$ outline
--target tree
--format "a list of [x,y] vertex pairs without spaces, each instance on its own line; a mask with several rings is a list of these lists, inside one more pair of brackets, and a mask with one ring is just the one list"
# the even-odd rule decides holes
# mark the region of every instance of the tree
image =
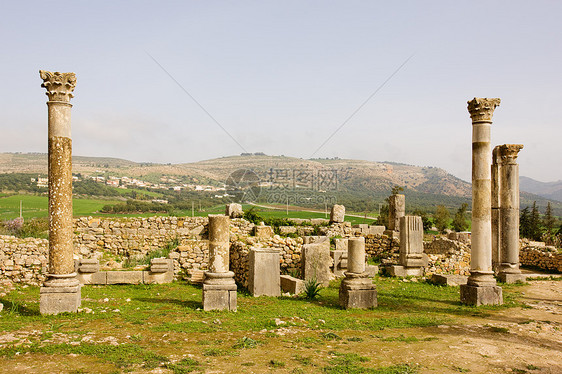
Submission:
[[456,212],[452,222],[452,226],[454,230],[458,232],[465,231],[468,229],[469,225],[466,215],[467,207],[468,209],[468,205],[467,203],[463,203],[460,208]]
[[556,223],[556,219],[552,214],[552,210],[550,201],[549,203],[548,201],[545,214],[543,218],[543,224],[546,230],[547,234],[551,235],[552,234],[554,233],[555,223]]
[[540,240],[541,236],[540,219],[540,214],[535,200],[533,204],[530,217],[530,234],[529,238],[533,240]]
[[519,229],[520,231],[520,235],[525,238],[531,238],[532,233],[531,224],[531,217],[529,207],[527,206],[521,211],[520,216],[520,225]]
[[449,224],[449,220],[450,214],[446,207],[442,205],[438,205],[436,211],[434,215],[434,221],[437,228],[440,232],[443,232],[448,228]]
[[391,193],[393,195],[394,195],[398,194],[403,191],[404,191],[404,188],[400,186],[396,185],[392,188]]

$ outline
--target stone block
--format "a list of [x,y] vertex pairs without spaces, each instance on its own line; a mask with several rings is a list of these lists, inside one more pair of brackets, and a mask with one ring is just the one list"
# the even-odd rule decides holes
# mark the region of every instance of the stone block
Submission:
[[386,229],[385,226],[368,226],[367,233],[371,235],[383,235]]
[[297,294],[297,295],[303,292],[304,292],[304,281],[293,277],[288,275],[281,275],[280,278],[280,282],[281,288],[283,292],[287,292],[293,294]]
[[204,311],[219,310],[223,310],[236,311],[237,307],[237,287],[235,284],[215,285],[203,284],[202,302]]
[[367,277],[372,278],[379,274],[379,267],[376,265],[372,265],[366,264],[365,267],[365,272],[367,275]]
[[344,222],[345,218],[345,206],[337,204],[336,204],[332,207],[330,215],[330,223],[340,223]]
[[329,221],[328,219],[320,218],[314,218],[309,220],[313,226],[318,226],[325,225],[329,223]]
[[44,315],[53,315],[66,312],[77,312],[77,311],[81,304],[81,286],[74,286],[70,287],[40,287],[40,313]]
[[347,268],[347,250],[333,250],[335,251],[330,251],[330,256],[332,257],[333,261],[333,271],[336,276],[340,277],[344,275],[344,272]]
[[77,261],[77,272],[82,273],[94,273],[98,272],[100,267],[99,262],[97,259],[80,259],[75,261]]
[[458,286],[467,284],[468,276],[461,275],[455,274],[433,274],[431,278],[431,282],[435,284],[441,285],[452,286]]
[[347,309],[351,309],[355,308],[360,309],[365,309],[377,307],[377,294],[376,287],[369,278],[363,279],[349,279],[345,278],[341,283],[339,291],[339,302],[341,307]]
[[497,276],[497,277],[501,282],[509,284],[521,282],[526,282],[527,276],[523,274],[519,273],[518,274],[510,273],[506,273],[500,272]]
[[347,252],[348,246],[348,239],[346,238],[336,238],[334,239],[335,245],[335,250],[341,250]]
[[297,232],[297,228],[293,226],[281,226],[280,225],[279,230],[282,235],[292,234]]
[[230,217],[231,218],[239,218],[243,217],[243,212],[242,205],[236,203],[226,204],[225,215]]
[[267,226],[255,225],[253,231],[253,235],[261,239],[268,239],[273,237],[274,236],[274,232],[272,227],[271,226]]
[[477,306],[484,305],[499,305],[503,304],[502,289],[498,286],[475,286],[466,284],[460,286],[460,301],[464,304]]
[[139,284],[143,283],[143,271],[108,271],[107,274],[107,285],[114,284]]
[[304,236],[303,239],[303,244],[309,244],[329,242],[329,237],[327,236]]
[[389,230],[385,230],[383,233],[383,235],[385,235],[391,238],[396,239],[400,239],[400,235],[399,231]]
[[0,313],[3,309],[3,305],[4,304],[0,303]]
[[99,272],[93,273],[82,273],[78,272],[76,277],[81,284],[86,285],[106,285],[107,283],[107,272],[103,271],[104,272]]
[[332,277],[330,269],[332,261],[330,254],[330,244],[328,240],[323,242],[303,245],[301,253],[301,264],[303,277],[305,281],[313,279],[324,286],[328,286]]
[[369,225],[367,224],[356,224],[351,227],[355,228],[364,229],[368,229]]
[[155,273],[164,273],[172,271],[173,273],[173,261],[172,259],[160,258],[154,258],[156,259],[151,259],[151,263],[150,272]]
[[420,267],[407,267],[400,265],[390,265],[385,268],[385,271],[391,276],[399,277],[418,276],[423,276],[424,272],[424,269]]
[[280,296],[280,262],[279,251],[274,249],[251,248],[249,254],[248,291],[254,296]]
[[174,276],[174,274],[173,269],[172,271],[162,272],[143,271],[143,283],[146,284],[160,284],[169,283],[173,282]]

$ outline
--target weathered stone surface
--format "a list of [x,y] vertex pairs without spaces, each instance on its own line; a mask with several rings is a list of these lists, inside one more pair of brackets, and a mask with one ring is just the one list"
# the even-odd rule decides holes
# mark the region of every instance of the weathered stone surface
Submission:
[[332,207],[330,215],[330,223],[341,223],[345,221],[345,206],[336,204]]
[[4,304],[0,303],[0,313],[2,311],[4,306],[2,305]]
[[255,225],[253,234],[260,239],[266,239],[270,238],[274,236],[274,232],[272,227],[271,226],[267,226]]
[[415,267],[419,268],[425,266],[422,254],[424,249],[423,246],[423,225],[421,217],[413,216],[404,216],[400,218],[400,264],[405,267]]
[[330,268],[331,264],[330,249],[329,241],[325,241],[320,243],[304,244],[302,248],[301,260],[302,274],[305,281],[310,280],[314,280],[324,286],[328,286],[329,282],[332,278]]
[[209,255],[210,259],[209,268],[210,272],[215,273],[223,273],[229,271],[229,222],[230,220],[228,216],[222,215],[209,215]]
[[497,276],[501,283],[502,282],[508,284],[510,284],[522,282],[526,282],[527,276],[523,274],[519,273],[500,272]]
[[348,253],[347,250],[339,250],[337,249],[333,251],[330,251],[330,256],[332,257],[333,261],[333,273],[338,277],[340,277],[344,275],[344,271],[348,270],[347,269],[347,257]]
[[40,313],[44,315],[53,315],[66,312],[76,312],[81,304],[81,287],[79,286],[68,286],[46,287],[44,286],[40,288]]
[[223,310],[236,311],[237,307],[237,296],[236,285],[225,286],[218,286],[203,284],[203,296],[202,300],[203,306],[203,310],[207,311],[216,310]]
[[467,283],[468,276],[452,274],[433,274],[431,277],[431,282],[436,284],[450,286],[459,286]]
[[385,271],[391,276],[399,277],[418,276],[423,276],[424,272],[422,267],[407,267],[400,265],[390,265],[385,268]]
[[231,218],[239,218],[243,217],[244,213],[243,212],[242,205],[240,204],[234,203],[226,204],[225,215],[230,217]]
[[401,194],[394,194],[389,196],[389,221],[388,230],[392,230],[397,231],[400,229],[400,218],[405,216],[405,195]]
[[377,293],[375,285],[372,282],[370,278],[355,279],[346,277],[341,283],[339,293],[339,302],[341,307],[347,309],[351,309],[355,308],[360,309],[365,309],[377,307]]
[[106,273],[107,275],[107,284],[143,284],[143,271],[110,271]]
[[329,242],[330,241],[328,236],[303,236],[303,243],[305,244],[309,244]]
[[280,296],[280,272],[279,251],[273,249],[255,248],[251,248],[249,255],[249,268],[248,291],[254,296]]
[[478,306],[483,305],[499,305],[503,304],[502,289],[498,286],[475,286],[467,284],[460,286],[460,299],[463,304]]
[[304,281],[293,277],[288,275],[282,275],[281,274],[280,279],[281,288],[283,292],[287,292],[293,294],[297,294],[297,295],[303,292],[304,292]]
[[171,259],[161,258],[153,258],[155,259],[151,259],[151,263],[150,272],[155,273],[161,273],[172,272],[173,274],[173,262]]
[[346,238],[335,238],[334,240],[335,246],[335,250],[339,250],[347,252],[348,246],[348,239]]

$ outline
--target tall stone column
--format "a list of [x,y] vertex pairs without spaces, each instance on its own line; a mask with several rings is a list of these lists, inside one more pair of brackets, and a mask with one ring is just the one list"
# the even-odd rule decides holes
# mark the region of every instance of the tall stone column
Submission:
[[363,309],[377,307],[377,295],[376,288],[365,271],[365,237],[357,237],[348,239],[348,269],[345,273],[345,279],[342,280],[339,292],[339,301],[341,306],[346,309],[353,308],[358,308]]
[[472,214],[471,255],[471,274],[466,285],[461,285],[460,294],[461,303],[473,305],[503,304],[501,288],[497,286],[492,269],[491,205],[491,128],[493,112],[500,103],[500,99],[475,98],[468,102],[468,110],[471,116],[473,128],[472,139]]
[[67,73],[51,72],[40,70],[40,76],[43,81],[42,87],[46,88],[48,99],[48,173],[49,207],[49,262],[47,278],[40,290],[40,313],[45,314],[57,314],[63,312],[76,312],[81,302],[80,285],[74,270],[73,247],[72,176],[71,101],[76,82],[75,73]]
[[500,146],[495,146],[492,152],[491,179],[491,218],[492,252],[492,268],[496,273],[500,263],[500,248],[501,236],[500,232],[501,228],[500,219],[500,192],[501,184],[500,180],[501,160],[499,153]]
[[500,261],[498,269],[498,276],[501,281],[508,283],[512,283],[525,280],[519,268],[519,167],[516,161],[519,152],[523,147],[523,145],[517,144],[506,144],[501,146],[499,151],[502,163],[501,169],[500,206],[500,233],[501,237],[499,250],[500,256]]
[[205,272],[205,279],[203,283],[203,293],[202,297],[203,307],[204,311],[213,310],[236,310],[237,304],[237,287],[234,280],[234,273],[229,270],[229,248],[230,244],[229,240],[230,234],[229,230],[230,218],[225,215],[209,215],[208,233],[209,239],[209,271]]

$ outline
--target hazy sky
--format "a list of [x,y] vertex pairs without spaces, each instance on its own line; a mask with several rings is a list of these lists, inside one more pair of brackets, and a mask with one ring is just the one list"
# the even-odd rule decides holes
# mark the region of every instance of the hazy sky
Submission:
[[[440,167],[466,180],[470,180],[471,156],[471,122],[465,103],[474,97],[500,97],[503,103],[495,111],[492,129],[492,144],[524,143],[519,159],[521,175],[544,181],[562,180],[562,1],[248,1],[95,1],[2,1],[1,8],[0,39],[3,88],[0,94],[0,152],[47,152],[47,100],[38,69],[77,73],[72,123],[74,155],[108,156],[140,161],[181,163],[238,154],[244,151],[309,158],[348,117],[392,75],[396,73],[315,156],[401,162],[415,165]],[[184,91],[192,95],[233,138],[234,142]],[[181,86],[176,83],[150,56],[154,58]]]

